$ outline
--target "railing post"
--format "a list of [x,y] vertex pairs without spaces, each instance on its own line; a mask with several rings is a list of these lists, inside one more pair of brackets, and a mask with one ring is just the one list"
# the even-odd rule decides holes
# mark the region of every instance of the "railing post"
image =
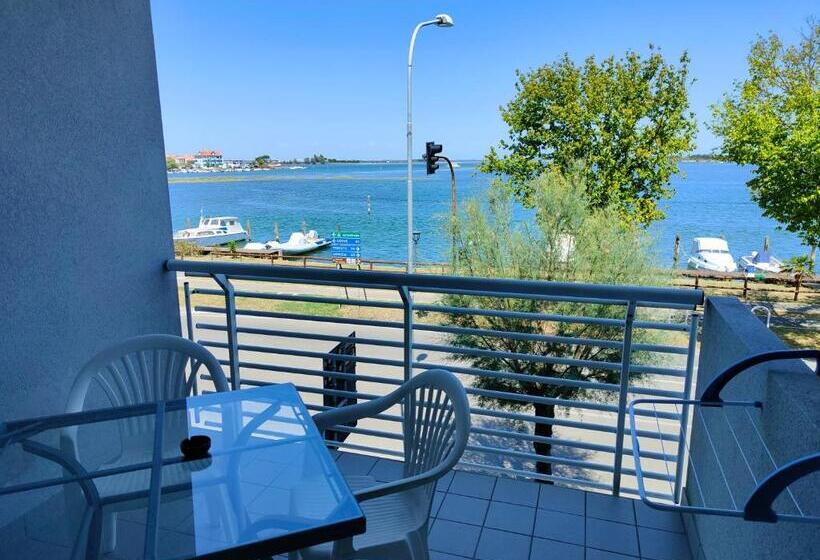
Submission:
[[613,495],[618,496],[620,492],[623,454],[627,399],[629,388],[630,367],[633,327],[637,303],[633,300],[628,303],[625,321],[622,356],[618,409],[613,481]]
[[[404,380],[406,382],[412,378],[413,364],[413,300],[411,290],[406,286],[399,286],[399,293],[403,303],[403,346]],[[405,442],[409,441],[414,429],[411,423],[411,419],[406,413],[407,409],[412,410],[414,406],[414,400],[415,396],[412,392],[409,396],[409,402],[402,404],[402,423],[403,437]],[[404,445],[404,458],[405,462],[409,462],[409,446]]]
[[403,316],[404,354],[403,358],[404,364],[404,381],[407,382],[412,378],[413,365],[413,302],[411,290],[406,286],[400,286],[399,291],[403,304]]
[[[673,499],[675,504],[680,504],[682,498],[683,484],[683,477],[686,470],[687,457],[686,450],[688,446],[689,420],[691,405],[683,405],[680,426]],[[684,386],[684,399],[688,400],[692,399],[695,357],[697,342],[697,336],[700,317],[699,313],[691,313],[690,318],[689,338]]]
[[212,274],[213,278],[222,289],[225,295],[226,317],[226,326],[228,342],[230,381],[232,390],[239,390],[241,382],[239,368],[236,315],[235,294],[234,287],[225,274]]
[[[193,325],[190,288],[189,282],[185,281],[183,285],[186,319],[186,324],[187,336],[189,340],[194,341]],[[194,375],[192,386],[192,395],[198,395],[198,377]],[[191,369],[192,373],[197,370],[199,364],[192,360],[191,365]]]

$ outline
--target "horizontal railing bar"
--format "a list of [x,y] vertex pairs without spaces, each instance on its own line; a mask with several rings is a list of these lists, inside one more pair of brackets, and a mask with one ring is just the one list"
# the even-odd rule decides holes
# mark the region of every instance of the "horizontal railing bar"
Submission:
[[[283,373],[289,373],[302,375],[327,377],[359,381],[385,384],[397,387],[401,385],[402,381],[398,379],[393,379],[357,373],[346,373],[295,367],[264,364],[254,362],[240,361],[239,364],[241,368],[260,370]],[[219,360],[220,365],[229,365],[229,360]]]
[[[618,433],[616,427],[600,424],[568,420],[559,418],[549,418],[511,412],[509,411],[499,411],[487,409],[479,407],[471,407],[471,413],[476,415],[541,424],[546,424],[582,430],[586,430],[614,434]],[[641,437],[677,442],[678,438],[678,433],[669,433],[656,431],[638,430],[637,434]],[[625,431],[626,434],[631,434],[631,430],[627,427]]]
[[671,323],[655,321],[639,321],[635,320],[633,324],[633,328],[640,329],[666,330],[673,331],[681,331],[685,332],[688,331],[689,327],[687,323]]
[[604,369],[620,371],[621,367],[620,363],[576,359],[505,351],[499,351],[448,345],[418,343],[414,343],[413,349],[425,350],[443,353],[506,359],[580,367],[594,369]]
[[593,298],[573,296],[551,295],[542,295],[528,294],[517,292],[499,292],[486,289],[471,290],[447,288],[437,288],[433,288],[417,289],[413,287],[413,291],[419,293],[433,293],[449,295],[464,295],[474,297],[483,297],[501,299],[524,299],[538,301],[563,302],[618,306],[625,307],[630,301],[623,299]]
[[213,261],[193,261],[170,259],[166,261],[166,270],[184,272],[200,272],[210,274],[223,274],[229,277],[251,277],[259,279],[296,283],[313,283],[324,282],[337,285],[357,284],[398,288],[404,286],[414,290],[429,288],[455,290],[486,291],[551,296],[591,298],[622,301],[637,301],[670,304],[684,304],[694,307],[703,303],[704,299],[702,290],[659,287],[629,286],[492,278],[466,277],[438,275],[410,274],[376,271],[360,271],[279,266]]
[[570,345],[578,345],[620,349],[624,346],[621,341],[548,335],[499,330],[475,328],[444,326],[427,324],[415,322],[412,326],[414,330],[473,336],[483,336],[516,340],[532,341]]
[[435,313],[458,315],[464,314],[468,315],[489,316],[539,321],[606,325],[623,327],[626,321],[619,319],[590,317],[576,316],[519,311],[500,310],[479,308],[421,304],[414,304],[414,310]]
[[[401,329],[405,325],[400,321],[389,321],[329,316],[314,315],[295,313],[257,310],[237,309],[235,314],[246,316],[309,321],[349,325],[355,325]],[[195,306],[195,311],[200,312],[225,313],[226,311],[224,307]]]
[[[249,352],[268,353],[272,354],[319,358],[332,358],[335,360],[340,360],[342,355],[326,352],[320,352],[300,350],[291,348],[274,348],[261,346],[241,344],[237,346],[238,350],[243,350]],[[343,360],[350,361],[397,367],[401,367],[405,364],[400,360],[394,360],[378,358],[358,356],[344,355]],[[202,345],[208,347],[227,349],[229,344],[220,342],[207,340],[198,340],[197,342]]]
[[[318,303],[336,305],[348,305],[360,307],[372,307],[390,309],[403,309],[403,304],[395,302],[388,302],[377,300],[367,300],[305,295],[242,291],[237,290],[235,293],[235,298],[249,298],[288,301],[295,301],[307,303]],[[223,290],[202,288],[196,288],[191,291],[195,294],[214,295],[224,295]]]
[[[540,436],[535,435],[528,432],[514,432],[476,426],[472,426],[471,433],[476,434],[487,435],[499,438],[515,440],[550,444],[554,447],[563,447],[602,452],[611,454],[615,453],[616,448],[611,445],[591,443],[577,440],[568,440],[560,438]],[[677,458],[674,455],[649,451],[641,449],[641,456],[650,459],[655,459],[665,461],[673,461]],[[624,454],[632,454],[631,448],[624,447]]]
[[[483,453],[489,453],[497,455],[509,456],[538,462],[579,467],[604,472],[614,473],[615,469],[612,465],[593,462],[553,455],[544,455],[486,446],[468,445],[466,449],[469,451]],[[642,470],[644,477],[657,480],[668,481],[673,480],[673,476],[665,473]],[[635,475],[634,470],[623,468],[621,473],[629,475]]]
[[592,390],[613,391],[617,392],[619,389],[618,385],[597,382],[576,380],[572,379],[565,379],[557,377],[541,377],[530,374],[523,374],[504,371],[490,370],[479,368],[468,367],[437,363],[417,361],[413,363],[413,368],[434,369],[445,369],[454,373],[458,373],[468,375],[492,377],[501,379],[512,380],[528,383],[539,383],[547,385],[579,388]]
[[458,466],[467,467],[467,470],[475,471],[494,472],[508,476],[515,475],[520,477],[549,482],[556,482],[567,485],[582,486],[604,490],[611,491],[612,487],[610,484],[584,479],[569,478],[556,475],[546,475],[532,471],[511,468],[507,466],[501,467],[466,461],[461,461]]
[[[236,332],[241,333],[252,334],[276,337],[337,342],[348,342],[360,344],[364,346],[374,346],[402,348],[404,343],[400,341],[390,341],[381,339],[369,338],[357,336],[353,337],[342,335],[332,335],[317,333],[310,333],[253,327],[237,327]],[[228,330],[225,325],[221,325],[209,323],[197,323],[196,327],[200,329],[224,332]]]
[[[502,391],[474,388],[466,388],[467,393],[490,398],[507,400],[532,404],[536,403],[576,409],[580,409],[595,410],[615,414],[619,413],[617,405],[603,403],[590,401],[583,401],[575,399],[565,399],[513,393]],[[636,410],[635,412],[636,416],[641,416],[674,420],[679,420],[680,416],[675,413],[659,411],[642,411]]]

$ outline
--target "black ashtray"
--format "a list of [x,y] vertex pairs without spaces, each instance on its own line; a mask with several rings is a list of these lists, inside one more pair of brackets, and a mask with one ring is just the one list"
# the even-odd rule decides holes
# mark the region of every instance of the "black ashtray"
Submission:
[[211,438],[205,435],[196,435],[183,439],[180,443],[180,449],[184,458],[187,460],[195,460],[209,457],[209,450],[211,446]]

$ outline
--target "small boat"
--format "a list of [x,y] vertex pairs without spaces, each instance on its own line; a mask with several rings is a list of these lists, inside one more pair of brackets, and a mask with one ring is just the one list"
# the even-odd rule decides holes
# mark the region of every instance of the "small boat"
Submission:
[[741,265],[747,273],[752,273],[762,272],[765,273],[780,273],[782,270],[783,262],[771,255],[764,249],[759,252],[754,251],[749,255],[740,257]]
[[299,170],[304,169],[307,167],[301,166],[292,166],[288,168],[292,170]]
[[283,255],[297,255],[304,254],[315,251],[328,246],[332,243],[329,239],[319,237],[315,230],[310,230],[307,234],[300,232],[293,232],[287,242],[283,243],[275,241],[268,241],[265,243],[249,243],[244,246],[243,250],[264,253],[273,253],[277,252]]
[[730,253],[727,241],[721,238],[703,237],[693,238],[692,253],[688,258],[688,268],[698,270],[707,270],[719,272],[735,272],[738,266]]
[[242,242],[248,240],[250,237],[241,224],[239,218],[231,216],[209,217],[202,216],[197,227],[179,230],[174,233],[173,240],[191,243],[202,246],[209,246],[224,245],[233,242]]

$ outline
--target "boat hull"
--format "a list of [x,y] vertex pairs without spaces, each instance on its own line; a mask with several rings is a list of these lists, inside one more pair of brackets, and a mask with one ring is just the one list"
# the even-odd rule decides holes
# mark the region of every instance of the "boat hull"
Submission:
[[243,242],[248,240],[248,235],[244,232],[240,232],[238,233],[233,233],[219,234],[207,236],[199,236],[183,237],[175,235],[173,239],[175,241],[181,241],[205,247],[226,245],[232,242]]

